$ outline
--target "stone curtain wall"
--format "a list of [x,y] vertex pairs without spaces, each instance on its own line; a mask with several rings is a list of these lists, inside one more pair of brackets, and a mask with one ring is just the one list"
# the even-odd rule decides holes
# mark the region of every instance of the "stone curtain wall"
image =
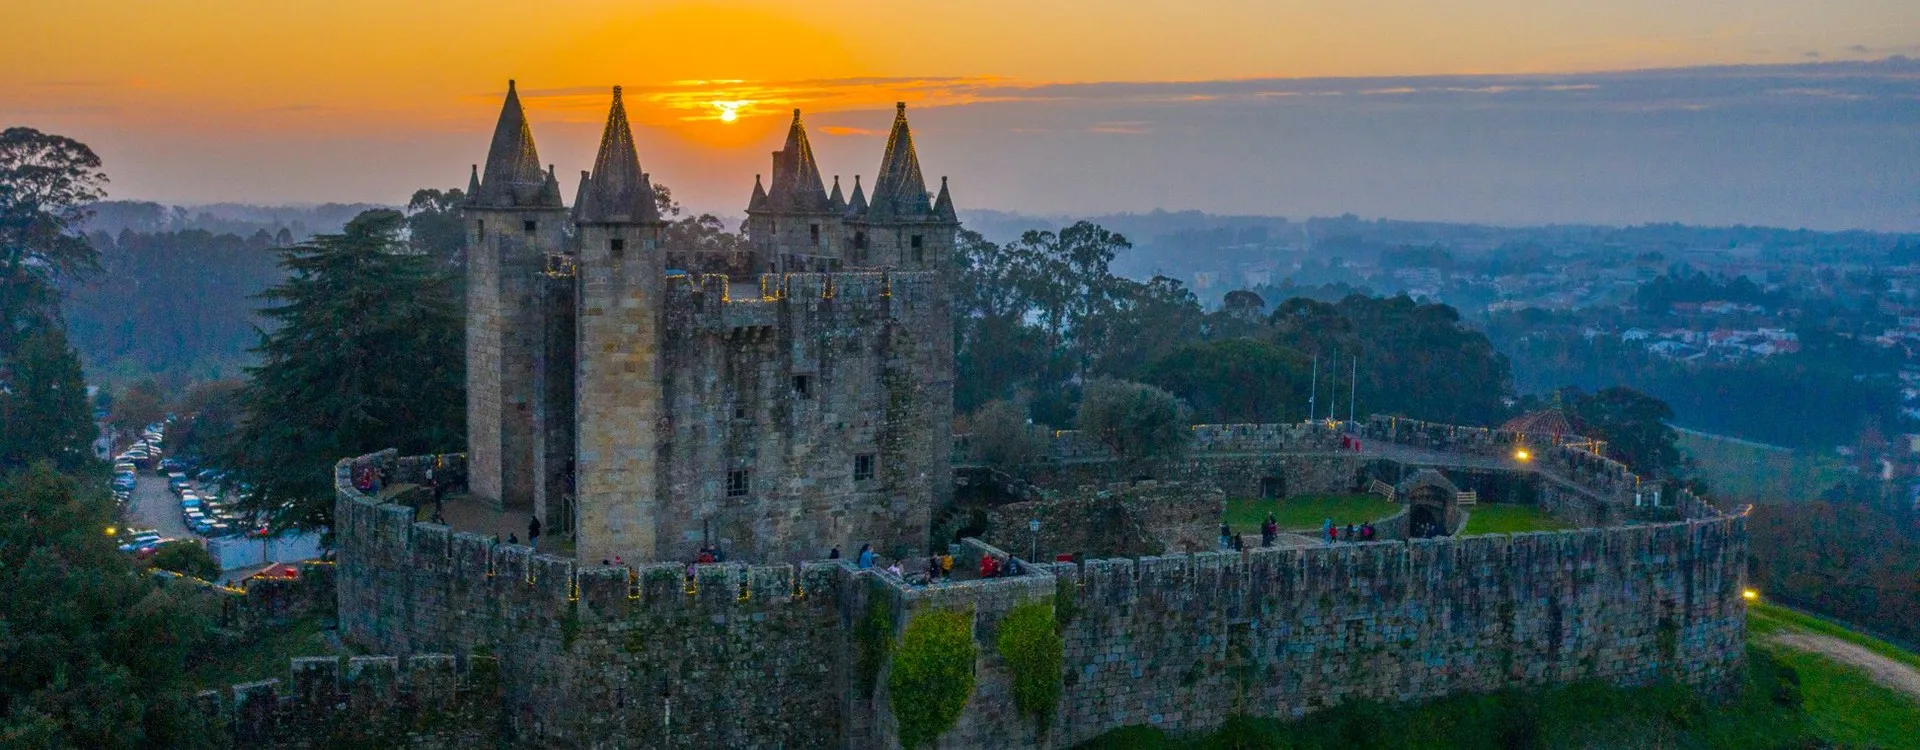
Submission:
[[838,747],[842,736],[845,633],[838,604],[839,565],[701,565],[696,581],[687,582],[684,567],[669,562],[629,568],[575,565],[574,561],[413,520],[411,508],[377,504],[352,488],[342,473],[336,510],[340,631],[348,641],[382,654],[491,652],[500,660],[505,720],[515,738],[534,747],[571,747],[624,740],[644,747]]
[[[987,508],[986,540],[1023,556],[1036,545],[1043,561],[1058,553],[1074,554],[1076,559],[1206,551],[1217,549],[1219,523],[1227,496],[1210,483],[1144,482],[1096,489],[1084,487],[1059,499],[1010,503]],[[1042,525],[1036,540],[1028,522],[1038,519]]]
[[488,657],[458,658],[444,654],[414,656],[404,660],[388,656],[354,657],[343,661],[336,657],[293,658],[288,680],[273,679],[233,686],[230,691],[204,691],[197,697],[200,708],[215,729],[235,747],[263,750],[289,750],[323,747],[402,747],[429,750],[500,746],[504,739],[497,663]]
[[1455,539],[1105,561],[1053,567],[1076,588],[1077,613],[1067,631],[1066,688],[1058,746],[1083,741],[1119,726],[1148,723],[1175,732],[1210,730],[1234,712],[1289,719],[1352,699],[1421,700],[1455,693],[1598,679],[1617,684],[1645,684],[1667,676],[1709,689],[1728,686],[1742,667],[1745,609],[1739,593],[1747,544],[1743,518],[1723,518],[1668,525]]
[[[932,510],[950,494],[951,353],[947,305],[939,280],[931,272],[762,275],[759,297],[731,300],[725,276],[667,278],[664,373],[669,432],[657,519],[659,557],[690,560],[702,543],[712,543],[739,560],[788,561],[823,558],[834,545],[849,554],[868,542],[884,554],[923,549]],[[745,495],[728,494],[729,472],[747,471]],[[856,456],[872,455],[871,478],[855,478]]]
[[[701,566],[692,582],[677,563],[625,567],[586,565],[413,520],[411,508],[377,504],[351,487],[349,459],[336,467],[339,611],[342,634],[356,645],[395,655],[490,652],[499,658],[500,728],[515,744],[537,747],[895,747],[883,673],[871,700],[853,690],[854,625],[873,595],[889,598],[897,635],[915,613],[932,608],[971,612],[978,655],[976,691],[944,747],[1064,747],[1126,724],[1151,724],[1180,732],[1208,730],[1234,712],[1288,718],[1351,699],[1416,700],[1463,692],[1594,679],[1637,685],[1666,677],[1713,689],[1728,686],[1742,666],[1745,610],[1740,595],[1747,541],[1743,516],[1723,514],[1689,495],[1676,500],[1688,521],[1552,533],[1489,536],[1029,566],[1025,575],[926,588],[839,563]],[[1066,605],[1066,688],[1053,731],[1043,738],[1013,708],[1008,675],[993,646],[999,619],[1016,604],[1044,598]],[[971,541],[956,553],[970,569],[979,554],[1005,554]],[[1606,482],[1607,463],[1578,470]],[[379,456],[397,468],[422,463]]]

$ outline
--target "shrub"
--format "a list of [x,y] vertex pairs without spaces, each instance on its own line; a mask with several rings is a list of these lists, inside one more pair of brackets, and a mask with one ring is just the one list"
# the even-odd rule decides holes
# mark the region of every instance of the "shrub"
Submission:
[[972,612],[968,611],[930,610],[916,615],[909,621],[900,644],[894,654],[888,683],[890,708],[897,721],[900,744],[908,750],[932,745],[939,736],[954,727],[974,689],[975,681],[974,664],[979,652],[971,633]]
[[1076,425],[1097,439],[1117,456],[1130,461],[1176,455],[1182,452],[1192,437],[1190,411],[1185,403],[1164,390],[1146,384],[1102,378],[1087,387],[1076,416]]
[[876,685],[879,672],[886,661],[893,645],[893,613],[888,600],[875,588],[869,598],[865,614],[855,626],[857,687],[861,696],[871,698]]
[[1001,621],[996,647],[1011,672],[1014,703],[1021,713],[1034,719],[1040,731],[1044,733],[1049,725],[1063,688],[1062,675],[1065,642],[1055,628],[1055,612],[1049,603],[1029,602],[1015,607]]
[[220,575],[220,567],[207,550],[199,544],[191,541],[179,541],[163,545],[156,551],[151,560],[153,567],[207,580],[213,580]]

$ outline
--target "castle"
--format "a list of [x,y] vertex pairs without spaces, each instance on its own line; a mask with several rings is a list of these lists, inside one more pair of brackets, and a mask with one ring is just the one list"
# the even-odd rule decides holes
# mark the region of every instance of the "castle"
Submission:
[[[375,657],[297,659],[288,676],[201,695],[205,710],[248,747],[312,748],[371,727],[381,747],[895,748],[925,696],[894,693],[893,662],[917,646],[901,636],[923,617],[967,623],[976,680],[938,747],[1068,748],[1123,727],[1147,725],[1178,734],[1210,731],[1237,714],[1291,719],[1350,700],[1401,701],[1592,680],[1634,686],[1667,679],[1715,692],[1738,683],[1745,653],[1745,518],[1680,491],[1663,505],[1627,467],[1552,433],[1434,425],[1384,415],[1346,423],[1197,425],[1186,455],[1124,464],[1131,486],[1046,508],[1053,528],[1139,530],[1167,554],[1043,563],[1083,542],[1022,525],[1002,548],[972,537],[953,545],[957,573],[993,556],[1010,575],[929,582],[825,557],[826,548],[872,542],[882,552],[917,550],[929,541],[930,511],[986,471],[950,433],[952,374],[950,268],[957,227],[946,190],[929,200],[901,108],[872,195],[826,193],[797,113],[770,180],[751,195],[748,250],[724,256],[666,247],[649,177],[641,169],[617,89],[598,156],[568,213],[552,170],[540,168],[524,113],[511,86],[485,167],[469,184],[469,453],[402,457],[391,451],[343,459],[334,467],[336,566],[307,580],[332,590],[280,599],[334,602],[341,638]],[[1191,537],[1209,546],[1222,498],[1285,498],[1379,490],[1378,542],[1289,544],[1174,554]],[[435,470],[468,476],[470,496],[512,513],[532,513],[573,540],[572,556],[422,519],[421,508],[357,487],[351,478],[371,467],[400,487],[428,482]],[[1022,474],[1057,491],[1111,481],[1124,463],[1097,440],[1067,430]],[[1058,675],[1025,673],[995,638],[1013,610],[1049,609],[1059,641]],[[1582,529],[1516,534],[1463,534],[1478,499],[1533,505]],[[1058,696],[1040,721],[1015,709],[1015,684],[1057,677]],[[736,561],[688,566],[681,562],[703,543],[727,549]]]
[[948,491],[953,353],[949,289],[957,221],[944,178],[936,198],[927,192],[903,104],[899,104],[870,198],[856,179],[850,200],[836,180],[828,193],[797,108],[783,148],[773,153],[770,188],[756,180],[747,208],[748,250],[726,254],[668,246],[651,179],[641,166],[618,86],[592,171],[583,171],[572,208],[564,207],[554,170],[542,167],[518,93],[511,81],[483,169],[475,164],[464,209],[469,238],[467,344],[470,493],[497,509],[539,518],[548,533],[571,537],[577,559],[687,559],[709,544],[740,560],[793,560],[824,557],[830,547],[923,550],[931,513]]

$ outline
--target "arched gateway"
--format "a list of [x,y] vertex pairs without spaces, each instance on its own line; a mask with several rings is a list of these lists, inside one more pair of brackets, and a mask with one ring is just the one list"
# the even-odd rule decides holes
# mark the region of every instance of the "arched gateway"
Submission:
[[1403,480],[1395,489],[1395,496],[1405,498],[1408,505],[1408,538],[1423,538],[1447,535],[1457,519],[1456,499],[1459,493],[1459,489],[1437,470],[1422,469]]

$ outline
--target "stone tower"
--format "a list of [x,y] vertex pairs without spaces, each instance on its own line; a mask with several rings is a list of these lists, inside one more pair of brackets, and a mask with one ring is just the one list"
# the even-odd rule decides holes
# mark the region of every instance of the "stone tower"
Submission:
[[756,176],[755,190],[748,207],[748,230],[756,256],[766,264],[761,270],[772,272],[838,271],[842,256],[841,252],[843,205],[837,207],[826,189],[802,122],[800,110],[795,109],[783,149],[772,152],[772,177],[770,189],[764,189]]
[[863,195],[857,182],[853,203],[849,208],[847,230],[852,239],[851,255],[856,266],[950,272],[958,223],[944,177],[937,198],[928,194],[906,116],[905,102],[896,104],[896,113],[871,195]]
[[549,254],[562,249],[566,216],[556,179],[550,169],[542,171],[529,124],[511,80],[483,171],[476,165],[470,179],[465,214],[468,234],[467,397],[470,485],[473,495],[501,509],[531,509],[534,490],[534,432],[535,364],[538,354],[539,310],[537,280]]
[[617,86],[592,172],[584,177],[575,209],[578,283],[575,415],[577,422],[577,468],[576,553],[579,560],[607,559],[617,555],[637,560],[656,559],[655,518],[657,513],[659,432],[662,428],[661,351],[662,290],[665,270],[661,234],[664,226],[648,176],[641,168],[620,90]]

